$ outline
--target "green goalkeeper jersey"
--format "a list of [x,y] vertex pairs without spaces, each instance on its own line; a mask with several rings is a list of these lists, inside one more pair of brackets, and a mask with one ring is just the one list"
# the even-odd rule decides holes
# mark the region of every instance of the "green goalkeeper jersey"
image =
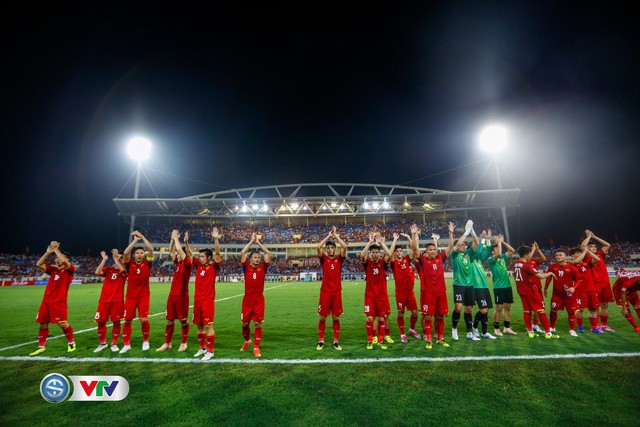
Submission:
[[461,286],[472,286],[471,258],[470,257],[474,250],[470,247],[463,253],[452,251],[450,255],[453,271],[453,284]]
[[501,255],[497,260],[492,256],[488,259],[487,264],[489,267],[492,275],[493,281],[493,289],[503,288],[507,288],[511,287],[511,283],[509,277],[507,267],[507,262],[509,261],[509,257],[505,254],[501,254]]
[[483,263],[490,255],[490,246],[486,246],[485,244],[480,244],[476,250],[472,255],[472,283],[475,288],[479,288],[488,289],[488,283]]

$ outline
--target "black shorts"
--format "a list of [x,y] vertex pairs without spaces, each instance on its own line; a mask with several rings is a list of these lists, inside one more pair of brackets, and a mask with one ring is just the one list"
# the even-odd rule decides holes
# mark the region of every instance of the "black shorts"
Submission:
[[490,292],[488,288],[474,288],[474,297],[476,303],[480,309],[484,309],[493,308],[491,296]]
[[475,300],[473,292],[473,286],[462,286],[453,284],[454,296],[454,304],[461,303],[465,306],[471,306],[475,305]]
[[493,288],[495,299],[495,305],[504,304],[513,304],[514,301],[513,296],[512,287],[506,288]]

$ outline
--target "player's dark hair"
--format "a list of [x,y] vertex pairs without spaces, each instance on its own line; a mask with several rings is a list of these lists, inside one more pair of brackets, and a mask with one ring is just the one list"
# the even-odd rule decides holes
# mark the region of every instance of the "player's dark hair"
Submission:
[[207,248],[205,249],[200,250],[200,253],[203,254],[210,259],[213,257],[213,252],[211,251],[212,250]]
[[573,256],[573,255],[577,253],[581,253],[583,251],[578,247],[574,247],[569,250],[569,254]]
[[372,244],[370,247],[370,251],[377,250],[381,250],[381,246],[377,244]]
[[394,250],[394,251],[399,249],[404,250],[404,246],[402,245],[396,245],[395,249]]
[[425,250],[426,249],[432,246],[434,247],[437,246],[433,243],[427,243],[426,246]]
[[140,249],[141,250],[146,251],[145,247],[143,246],[135,246],[133,249],[132,253],[136,253],[135,252]]
[[491,251],[492,251],[499,247],[499,245],[500,245],[502,244],[495,243],[491,245]]
[[555,254],[556,252],[556,254],[559,253],[565,253],[563,254],[567,255],[567,251],[565,249],[559,248],[561,249],[556,250]]
[[333,246],[335,249],[336,245],[335,242],[333,240],[329,240],[329,242],[328,240],[326,244],[327,248],[329,246]]
[[256,250],[254,250],[249,253],[249,257],[250,257],[255,253],[260,255],[260,252]]
[[70,253],[66,251],[61,251],[61,252],[67,259],[67,261],[70,261],[71,257]]
[[525,245],[518,247],[518,253],[521,258],[525,256],[531,252],[531,247]]

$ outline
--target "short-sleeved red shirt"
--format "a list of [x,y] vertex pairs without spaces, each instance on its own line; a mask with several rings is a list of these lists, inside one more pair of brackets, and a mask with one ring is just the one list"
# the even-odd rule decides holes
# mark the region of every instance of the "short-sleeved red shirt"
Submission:
[[423,279],[424,286],[423,291],[440,295],[446,294],[446,287],[444,275],[444,262],[447,257],[446,252],[440,251],[433,260],[423,254],[418,258]]
[[99,302],[103,303],[122,302],[124,298],[124,288],[126,277],[126,273],[113,266],[107,266],[102,269],[105,278],[103,283]]
[[248,259],[247,259],[241,264],[244,271],[245,279],[245,296],[256,296],[263,295],[266,273],[270,264],[263,261],[256,267],[252,267]]
[[71,264],[68,268],[61,269],[52,265],[46,265],[45,273],[49,274],[49,278],[46,287],[43,299],[44,302],[56,302],[67,301],[68,291],[70,285],[73,279],[76,270],[74,265]]
[[372,297],[388,297],[386,274],[388,266],[382,257],[376,264],[369,257],[364,264],[366,278],[365,297],[369,296]]
[[340,252],[335,258],[330,258],[324,254],[319,257],[322,266],[323,276],[322,280],[321,291],[333,293],[342,291],[341,280],[341,268],[345,258]]
[[404,294],[413,290],[415,277],[410,264],[411,262],[411,257],[407,255],[399,261],[394,259],[391,263],[395,279],[395,283],[396,293],[400,293]]
[[213,261],[206,265],[202,264],[198,257],[193,257],[193,266],[196,270],[195,277],[195,292],[194,299],[199,300],[215,299],[215,281],[221,266],[220,262]]
[[175,266],[169,295],[174,296],[188,296],[188,291],[189,281],[193,266],[191,259],[187,257],[182,261],[178,261],[177,256],[174,261]]
[[127,271],[128,283],[126,295],[130,298],[138,298],[150,295],[149,281],[152,264],[152,260],[146,259],[139,264],[137,264],[132,260],[131,260],[125,264]]

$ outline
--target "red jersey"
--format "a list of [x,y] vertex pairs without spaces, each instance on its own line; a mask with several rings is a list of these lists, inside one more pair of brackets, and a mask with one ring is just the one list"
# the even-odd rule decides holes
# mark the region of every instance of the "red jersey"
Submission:
[[332,259],[324,254],[319,257],[323,272],[321,291],[333,293],[342,291],[341,280],[341,270],[342,264],[345,258],[341,253]]
[[59,269],[58,267],[51,265],[46,265],[45,273],[49,274],[50,276],[47,283],[43,299],[43,302],[67,302],[68,290],[73,278],[76,270],[74,265],[70,264],[69,268]]
[[188,292],[189,282],[193,266],[191,259],[187,257],[182,261],[178,261],[177,255],[173,262],[176,266],[174,271],[169,295],[174,296],[188,296]]
[[414,281],[415,277],[410,264],[411,260],[411,256],[407,255],[399,261],[394,259],[391,263],[395,279],[395,283],[396,293],[404,294],[412,291],[414,286]]
[[263,295],[265,279],[266,273],[270,264],[263,261],[256,267],[252,267],[248,259],[246,259],[242,264],[245,277],[245,296],[251,295],[252,296],[256,296]]
[[421,283],[421,289],[423,292],[427,292],[439,295],[446,295],[446,287],[444,275],[444,262],[447,257],[446,253],[443,251],[438,253],[434,259],[421,254],[418,259],[420,267],[420,271],[423,278],[423,283]]
[[600,260],[596,264],[592,264],[591,269],[594,281],[600,281],[609,282],[609,277],[606,264],[606,260],[607,256],[602,250],[598,250],[596,254]]
[[[529,262],[534,268],[539,269],[539,264],[540,266],[541,260],[538,258],[532,258]],[[539,288],[537,289],[542,289],[542,285],[541,281],[538,277],[534,276],[533,277],[533,283]]]
[[152,261],[147,259],[146,259],[139,264],[137,264],[132,260],[131,260],[125,264],[127,271],[128,278],[127,297],[132,298],[137,298],[151,295],[150,294],[149,283]]
[[386,271],[389,268],[382,257],[376,264],[369,257],[364,264],[366,279],[365,297],[367,296],[381,298],[383,297],[388,298]]
[[220,262],[213,261],[206,265],[202,264],[198,257],[193,257],[193,266],[196,270],[195,279],[195,291],[194,300],[204,300],[215,299],[215,281],[221,266]]
[[538,288],[537,282],[532,279],[539,279],[534,275],[538,273],[537,267],[530,262],[526,262],[520,258],[516,260],[514,267],[514,274],[516,283],[517,293],[523,295],[535,295]]
[[580,286],[578,282],[579,273],[573,265],[569,263],[563,266],[557,263],[553,263],[548,267],[547,272],[553,272],[556,277],[547,277],[545,284],[545,289],[553,278],[553,295],[561,296],[562,297],[569,296],[566,291],[572,287],[576,288]]
[[613,286],[614,289],[618,288],[621,293],[630,293],[637,292],[640,288],[640,279],[637,277],[621,277],[616,280]]
[[124,288],[126,277],[126,273],[113,266],[107,266],[102,269],[105,278],[103,283],[99,302],[104,303],[123,302],[124,298]]
[[581,282],[581,291],[585,292],[590,291],[596,291],[591,270],[591,261],[583,261],[577,264],[574,264],[578,271],[578,277]]

